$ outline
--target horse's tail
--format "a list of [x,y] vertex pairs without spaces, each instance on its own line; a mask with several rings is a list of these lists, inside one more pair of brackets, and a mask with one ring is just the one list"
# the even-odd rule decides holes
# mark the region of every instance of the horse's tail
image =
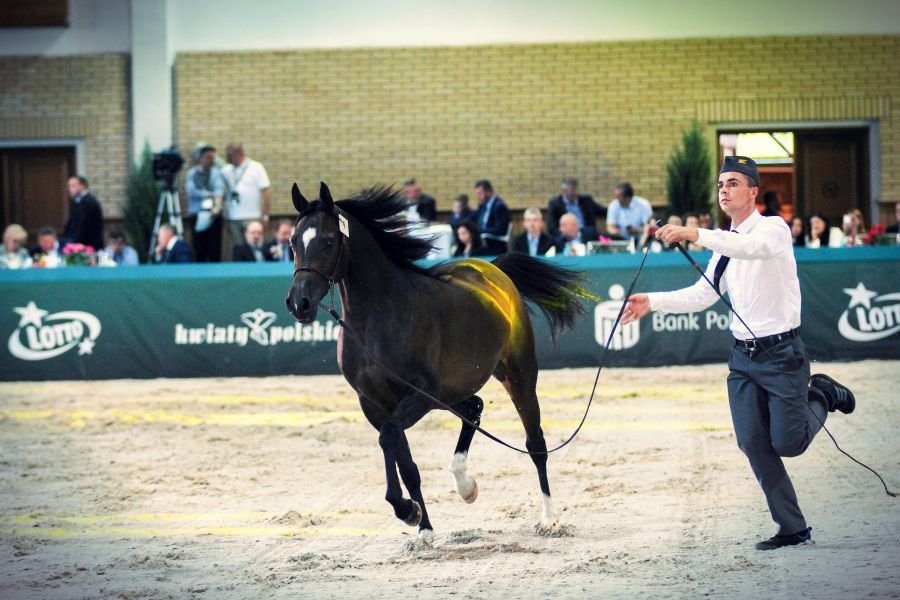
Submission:
[[581,300],[600,301],[598,297],[587,290],[579,283],[585,280],[583,273],[555,266],[546,260],[535,258],[521,252],[508,252],[498,256],[491,262],[511,279],[522,296],[539,308],[550,324],[551,334],[554,341],[560,333],[572,328],[577,317],[585,314],[586,310]]

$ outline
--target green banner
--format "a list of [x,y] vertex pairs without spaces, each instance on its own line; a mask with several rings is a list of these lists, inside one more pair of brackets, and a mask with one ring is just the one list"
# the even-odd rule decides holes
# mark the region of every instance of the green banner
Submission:
[[[323,311],[315,323],[301,326],[287,312],[283,304],[291,279],[291,267],[280,264],[218,264],[65,269],[0,272],[0,336],[4,341],[0,380],[44,380],[308,374],[337,373],[336,342],[339,329]],[[900,359],[900,247],[797,250],[803,305],[801,330],[812,360]],[[704,312],[681,315],[653,314],[616,332],[606,365],[631,367],[725,362],[731,345],[728,309],[720,302]],[[535,317],[540,365],[544,368],[596,366],[640,257],[629,254],[554,260],[587,273],[591,289],[607,300],[589,309],[587,317],[553,346],[545,323]],[[678,253],[651,254],[635,290],[640,291],[675,289],[693,283],[697,274]],[[694,256],[702,266],[708,259],[707,252]]]

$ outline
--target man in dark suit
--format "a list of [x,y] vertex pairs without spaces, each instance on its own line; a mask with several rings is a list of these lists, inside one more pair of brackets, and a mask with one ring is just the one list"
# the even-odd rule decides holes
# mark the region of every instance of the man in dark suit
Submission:
[[263,262],[272,261],[273,258],[269,251],[269,247],[263,242],[263,224],[259,221],[252,221],[247,224],[244,236],[244,243],[233,246],[232,260],[236,262]]
[[488,251],[492,255],[498,255],[506,252],[509,240],[510,213],[503,199],[496,195],[490,182],[484,178],[475,182],[474,193],[479,202],[476,217],[476,222],[482,233],[482,238]]
[[164,224],[159,227],[156,249],[154,257],[154,263],[159,264],[188,263],[194,262],[194,254],[192,249],[188,243],[177,234],[173,226],[169,224]]
[[65,227],[63,237],[64,243],[78,243],[93,247],[96,251],[104,248],[104,222],[101,206],[95,197],[90,193],[87,179],[82,176],[73,176],[68,179],[67,183],[69,195],[72,200],[69,211],[69,218]]
[[524,253],[534,256],[542,256],[554,245],[552,240],[544,231],[544,222],[540,209],[532,207],[527,209],[524,213],[523,220],[525,231],[514,238],[510,244],[510,250]]
[[560,238],[559,221],[563,214],[570,213],[574,214],[579,224],[579,230],[583,240],[596,240],[599,235],[596,225],[597,217],[606,217],[606,208],[594,200],[592,196],[579,194],[577,178],[567,177],[562,180],[562,192],[548,201],[548,227],[550,234],[553,238]]
[[421,188],[416,179],[408,179],[404,184],[404,194],[409,204],[407,218],[410,222],[417,221],[433,222],[437,220],[436,201],[432,196],[423,193]]
[[269,259],[274,261],[281,262],[293,263],[294,258],[293,251],[291,247],[290,240],[293,230],[293,224],[287,220],[283,220],[278,223],[274,239],[269,242],[265,247],[265,252]]

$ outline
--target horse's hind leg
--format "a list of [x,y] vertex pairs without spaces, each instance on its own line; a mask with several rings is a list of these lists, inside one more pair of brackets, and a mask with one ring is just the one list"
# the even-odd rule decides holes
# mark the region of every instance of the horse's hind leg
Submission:
[[[478,495],[478,489],[476,481],[467,474],[467,455],[476,429],[467,423],[463,423],[452,461],[449,469],[455,480],[458,493],[467,504],[475,501]],[[458,411],[470,421],[476,425],[480,424],[480,420],[483,409],[483,401],[477,396],[473,396],[457,407]]]
[[540,527],[544,529],[552,528],[557,522],[552,506],[547,470],[547,447],[540,423],[541,419],[540,408],[536,394],[537,372],[537,363],[532,349],[529,356],[524,353],[511,356],[498,365],[495,376],[504,386],[515,406],[525,429],[526,437],[526,447],[537,470],[542,498],[542,512]]

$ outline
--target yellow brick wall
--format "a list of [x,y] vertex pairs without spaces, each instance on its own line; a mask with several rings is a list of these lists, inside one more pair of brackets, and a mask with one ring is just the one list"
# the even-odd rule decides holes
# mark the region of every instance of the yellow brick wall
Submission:
[[121,215],[121,205],[124,201],[128,169],[129,129],[128,114],[129,92],[129,61],[126,55],[97,55],[76,57],[0,57],[0,140],[57,139],[61,138],[84,139],[86,175],[93,191],[102,203],[107,216],[116,217]]
[[242,140],[249,155],[265,163],[275,188],[275,211],[289,211],[289,187],[294,180],[313,196],[322,178],[341,196],[375,183],[396,183],[414,175],[445,209],[456,194],[469,191],[475,178],[487,177],[512,206],[543,205],[565,175],[578,176],[584,190],[606,200],[616,180],[628,180],[655,204],[664,204],[665,161],[694,117],[706,126],[713,143],[716,122],[871,119],[880,120],[882,197],[900,197],[900,36],[696,39],[692,40],[441,48],[418,48],[178,54],[176,67],[177,137],[185,151],[200,139],[221,147],[231,140]]

